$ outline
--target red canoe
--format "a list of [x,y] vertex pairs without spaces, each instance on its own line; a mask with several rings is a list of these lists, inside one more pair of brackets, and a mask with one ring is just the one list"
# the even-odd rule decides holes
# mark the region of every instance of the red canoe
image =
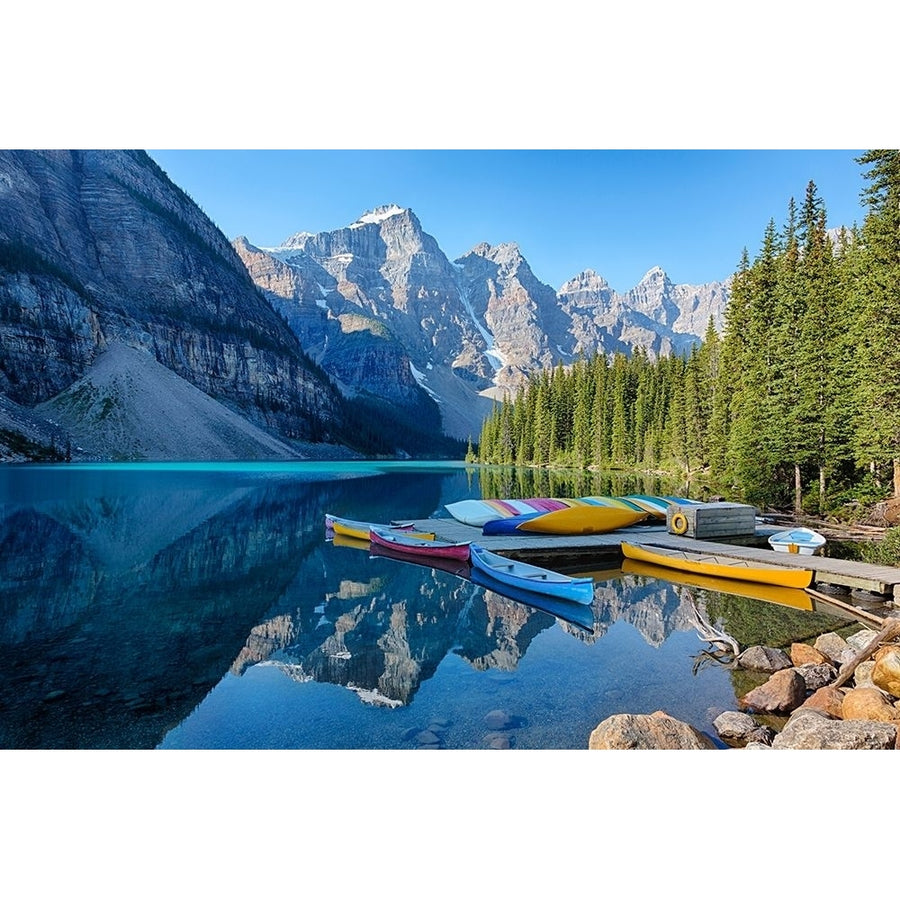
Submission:
[[468,560],[470,542],[455,543],[436,540],[428,540],[403,534],[372,526],[369,537],[371,543],[400,552],[426,557],[448,558],[462,560]]

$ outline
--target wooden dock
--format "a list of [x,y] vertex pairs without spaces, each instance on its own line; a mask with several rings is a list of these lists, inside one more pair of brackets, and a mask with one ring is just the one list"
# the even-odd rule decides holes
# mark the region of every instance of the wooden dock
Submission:
[[886,597],[886,602],[900,607],[900,569],[816,555],[811,556],[780,553],[753,543],[764,543],[767,536],[779,529],[759,526],[751,543],[722,543],[711,540],[701,540],[670,534],[665,525],[638,525],[605,534],[572,536],[529,534],[513,535],[483,535],[481,529],[463,524],[452,518],[433,518],[415,521],[418,530],[435,532],[438,539],[456,542],[473,541],[490,550],[551,568],[555,566],[571,568],[589,561],[604,564],[622,560],[621,543],[626,542],[717,555],[782,567],[812,569],[815,583],[860,590]]

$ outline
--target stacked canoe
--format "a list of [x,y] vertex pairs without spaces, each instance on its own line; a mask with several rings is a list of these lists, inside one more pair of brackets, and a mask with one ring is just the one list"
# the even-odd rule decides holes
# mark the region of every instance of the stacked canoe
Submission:
[[446,505],[445,509],[458,521],[474,527],[480,527],[485,535],[525,532],[544,534],[577,535],[606,533],[647,521],[665,520],[668,507],[672,503],[685,504],[696,502],[683,498],[668,496],[630,495],[624,497],[590,496],[574,499],[566,498],[492,499],[460,501]]

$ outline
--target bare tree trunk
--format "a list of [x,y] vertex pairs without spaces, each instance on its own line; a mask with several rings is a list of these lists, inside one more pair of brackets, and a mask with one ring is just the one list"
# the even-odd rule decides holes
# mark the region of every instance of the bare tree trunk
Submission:
[[819,470],[819,515],[824,517],[825,511],[826,487],[826,481],[825,468],[820,465]]
[[893,459],[893,473],[894,497],[900,498],[900,457]]
[[795,463],[794,468],[794,509],[796,514],[800,514],[802,511],[802,483],[800,465]]
[[874,460],[869,463],[869,470],[874,480],[876,486],[880,488],[882,486],[877,467]]

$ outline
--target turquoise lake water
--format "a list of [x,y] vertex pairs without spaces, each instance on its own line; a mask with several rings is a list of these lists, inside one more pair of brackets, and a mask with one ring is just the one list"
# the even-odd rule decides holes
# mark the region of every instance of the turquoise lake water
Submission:
[[[698,636],[684,587],[600,565],[583,567],[595,577],[595,598],[585,621],[567,621],[483,588],[456,574],[371,555],[366,548],[326,539],[324,513],[371,521],[446,515],[445,503],[484,496],[578,496],[591,493],[662,492],[663,485],[586,477],[472,468],[459,463],[132,464],[0,467],[0,748],[30,749],[584,749],[595,725],[613,713],[667,711],[713,737],[712,720],[723,710],[737,708],[734,672],[702,655],[709,646]],[[821,616],[754,600],[695,590],[693,595],[735,629],[802,635],[821,630]]]

